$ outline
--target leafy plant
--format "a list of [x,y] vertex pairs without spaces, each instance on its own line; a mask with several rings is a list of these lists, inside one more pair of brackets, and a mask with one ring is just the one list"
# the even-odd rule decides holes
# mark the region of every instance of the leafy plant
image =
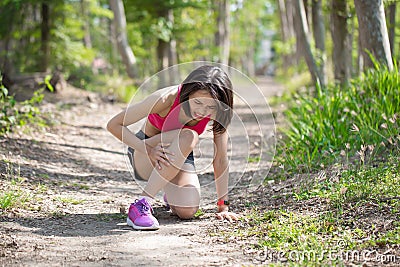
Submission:
[[285,114],[290,126],[283,130],[286,137],[278,147],[278,162],[288,171],[313,171],[337,161],[345,161],[356,160],[363,165],[368,162],[382,157],[382,151],[393,152],[399,152],[400,112],[400,81],[397,66],[393,72],[378,66],[376,69],[366,71],[360,78],[352,80],[348,87],[341,88],[336,85],[330,85],[325,88],[317,87],[314,95],[304,93],[294,93],[289,108]]
[[[43,119],[39,116],[40,112],[38,105],[43,101],[44,95],[43,93],[44,87],[34,92],[33,96],[31,98],[20,103],[18,103],[12,95],[9,95],[9,90],[2,84],[2,80],[0,76],[0,104],[1,108],[0,113],[0,135],[5,134],[11,131],[14,127],[26,125],[29,122],[35,124],[41,125],[45,124]],[[51,90],[53,88],[49,82],[50,78],[46,78],[43,84]]]

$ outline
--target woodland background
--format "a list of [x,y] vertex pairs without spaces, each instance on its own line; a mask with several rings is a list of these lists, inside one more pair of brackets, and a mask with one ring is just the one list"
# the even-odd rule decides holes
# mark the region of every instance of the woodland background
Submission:
[[[251,77],[258,75],[275,74],[287,81],[294,77],[302,77],[301,83],[306,84],[311,76],[314,82],[318,79],[321,84],[337,82],[344,84],[352,77],[357,76],[364,68],[373,66],[368,53],[391,68],[399,58],[399,24],[400,16],[396,15],[397,1],[291,0],[256,0],[252,1],[238,0],[150,0],[146,1],[98,0],[58,0],[54,1],[38,0],[2,0],[0,4],[0,66],[6,87],[11,88],[13,84],[24,86],[34,80],[43,79],[48,74],[60,73],[71,84],[84,89],[101,91],[118,95],[120,100],[128,101],[140,82],[159,71],[173,65],[191,61],[212,61],[227,64],[242,71]],[[375,20],[362,20],[368,16]]]
[[[134,258],[153,266],[155,257],[164,265],[207,264],[217,265],[262,263],[291,264],[295,266],[397,266],[400,259],[400,82],[398,65],[400,58],[400,29],[399,2],[388,0],[149,0],[0,0],[0,191],[0,263],[26,265],[31,261],[80,265],[84,262],[131,264]],[[269,170],[268,177],[260,177],[264,182],[256,191],[239,190],[230,194],[231,208],[242,216],[239,222],[229,225],[213,220],[214,207],[203,207],[192,222],[183,223],[166,212],[158,215],[163,227],[157,234],[123,231],[117,226],[127,218],[124,206],[138,188],[132,180],[114,140],[103,127],[107,119],[121,110],[146,79],[169,66],[190,61],[211,61],[226,64],[247,74],[266,93],[272,108],[265,125],[278,128],[272,137],[277,150],[271,162],[262,162]],[[253,151],[262,151],[258,136],[249,136]],[[260,163],[262,158],[252,153],[243,165]],[[292,254],[315,257],[289,259],[276,256]],[[256,124],[251,115],[239,112],[243,119]],[[259,174],[246,170],[243,181]],[[376,258],[360,258],[365,251]],[[141,236],[144,242],[130,242]],[[213,179],[212,172],[201,177]],[[113,245],[112,249],[104,249],[104,244]],[[327,252],[335,254],[333,259],[327,256]],[[158,244],[154,250],[147,244]]]

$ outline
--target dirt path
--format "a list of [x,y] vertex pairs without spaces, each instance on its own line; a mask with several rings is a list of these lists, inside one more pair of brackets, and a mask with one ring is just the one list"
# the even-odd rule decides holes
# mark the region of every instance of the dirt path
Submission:
[[[157,203],[155,210],[161,226],[160,230],[151,232],[133,230],[125,224],[127,206],[140,194],[140,187],[133,179],[127,164],[123,146],[105,130],[106,121],[121,109],[123,105],[113,105],[102,101],[94,94],[70,88],[46,105],[51,110],[58,110],[60,123],[43,133],[18,134],[0,138],[0,190],[11,193],[19,201],[15,207],[0,214],[0,266],[7,266],[223,266],[252,264],[252,258],[242,252],[239,244],[225,240],[218,242],[218,238],[208,234],[216,224],[220,228],[228,224],[214,219],[214,195],[211,186],[206,186],[212,179],[210,136],[205,134],[195,154],[199,158],[196,163],[203,189],[202,213],[198,218],[188,221],[182,221],[168,212],[161,202]],[[230,132],[234,144],[243,144],[248,150],[242,155],[240,149],[231,149],[231,176],[233,180],[241,178],[240,185],[251,179],[264,177],[268,168],[268,160],[262,157],[247,165],[247,158],[258,157],[261,147],[260,133],[273,137],[274,125],[272,115],[266,113],[262,105],[263,100],[255,95],[251,110],[241,102],[235,106],[243,125],[233,123]],[[282,89],[268,78],[261,78],[257,84],[266,96],[272,96]],[[245,197],[249,189],[243,190],[238,186],[230,198],[238,203]],[[243,129],[247,129],[247,137],[243,135]],[[240,206],[234,203],[233,209]]]

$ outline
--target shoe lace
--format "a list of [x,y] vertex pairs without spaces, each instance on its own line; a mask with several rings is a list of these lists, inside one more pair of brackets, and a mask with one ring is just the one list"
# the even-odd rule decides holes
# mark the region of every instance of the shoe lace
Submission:
[[141,215],[148,215],[152,211],[151,207],[150,207],[141,201],[137,200],[135,204],[137,205],[138,211],[139,211]]

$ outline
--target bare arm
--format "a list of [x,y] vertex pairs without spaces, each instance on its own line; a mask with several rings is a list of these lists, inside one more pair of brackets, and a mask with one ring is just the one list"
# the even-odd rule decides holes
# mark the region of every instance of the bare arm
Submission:
[[135,136],[135,134],[130,131],[127,126],[131,125],[148,116],[148,114],[155,113],[159,113],[167,109],[169,109],[172,104],[174,97],[174,91],[171,91],[171,88],[166,88],[157,91],[152,94],[143,100],[135,104],[130,106],[126,109],[122,111],[115,116],[108,122],[107,126],[107,130],[111,133],[118,139],[127,145],[141,152],[146,153],[148,149],[148,144],[144,142]]
[[[217,195],[218,195],[218,200],[228,200],[228,193],[229,171],[229,165],[227,153],[228,139],[228,135],[226,131],[224,134],[214,135],[215,151],[215,157],[213,163],[215,179]],[[218,210],[215,216],[219,219],[226,219],[231,222],[238,220],[239,216],[235,213],[229,211],[229,206],[225,205],[220,205],[222,206],[218,206]]]
[[227,152],[227,148],[228,136],[227,132],[221,133],[223,134],[214,135],[215,151],[215,157],[213,163],[214,173],[218,200],[228,200],[228,193],[229,171],[229,165]]

